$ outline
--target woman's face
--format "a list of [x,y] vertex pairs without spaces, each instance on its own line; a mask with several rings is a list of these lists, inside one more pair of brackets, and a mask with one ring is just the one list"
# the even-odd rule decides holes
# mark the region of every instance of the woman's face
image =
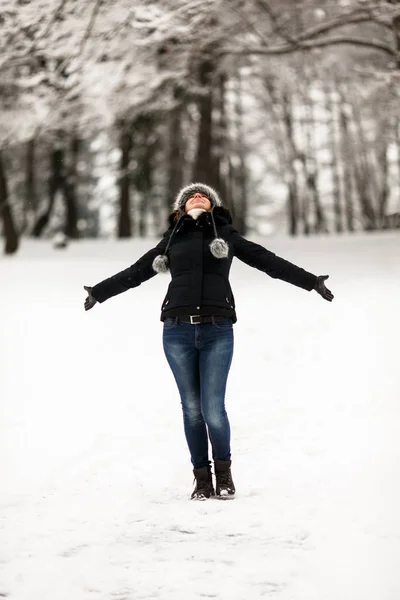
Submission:
[[185,211],[186,213],[190,210],[194,208],[202,208],[207,211],[211,209],[211,203],[207,196],[201,192],[197,192],[192,194],[186,202],[185,207]]

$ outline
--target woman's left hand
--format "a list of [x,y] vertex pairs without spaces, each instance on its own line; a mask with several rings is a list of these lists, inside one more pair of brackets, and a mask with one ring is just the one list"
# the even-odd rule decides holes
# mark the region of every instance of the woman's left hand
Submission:
[[331,291],[327,288],[326,287],[324,281],[329,278],[329,274],[325,276],[318,276],[318,279],[314,289],[326,300],[331,302],[333,300],[334,296]]
[[93,297],[92,292],[92,288],[89,286],[84,286],[84,289],[88,292],[88,296],[85,300],[84,306],[85,310],[86,311],[91,309],[97,302],[97,300]]

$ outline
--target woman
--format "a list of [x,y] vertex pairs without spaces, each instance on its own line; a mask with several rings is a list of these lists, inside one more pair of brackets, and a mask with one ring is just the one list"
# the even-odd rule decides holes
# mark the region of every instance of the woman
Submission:
[[[179,389],[183,413],[184,429],[193,467],[196,485],[190,498],[204,500],[215,495],[219,498],[231,498],[236,494],[231,472],[230,428],[225,406],[225,390],[233,352],[233,325],[236,321],[235,303],[229,281],[230,266],[234,256],[269,275],[310,291],[314,289],[326,300],[332,301],[333,296],[324,283],[328,276],[316,276],[277,256],[263,247],[243,238],[233,226],[230,214],[213,188],[201,183],[193,183],[183,188],[177,195],[169,221],[169,227],[160,243],[127,269],[92,287],[84,286],[88,293],[85,303],[85,310],[91,309],[95,304],[139,285],[157,273],[170,271],[172,278],[160,312],[163,323],[163,348]],[[214,488],[208,450],[208,438],[211,443],[217,487]]]

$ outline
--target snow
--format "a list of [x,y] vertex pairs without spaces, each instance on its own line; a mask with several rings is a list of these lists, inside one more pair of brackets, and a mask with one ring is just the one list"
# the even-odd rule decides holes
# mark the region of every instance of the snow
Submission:
[[333,303],[262,274],[236,261],[231,278],[238,308],[238,322],[235,326],[235,354],[227,390],[227,405],[232,427],[233,474],[238,493],[234,501],[189,502],[193,477],[184,439],[177,389],[162,352],[159,309],[169,277],[160,275],[141,286],[85,313],[83,285],[90,285],[134,262],[155,241],[143,240],[72,243],[66,250],[53,250],[50,242],[25,241],[17,257],[1,257],[0,368],[0,596],[16,600],[250,599],[271,597],[282,600],[397,600],[400,596],[400,506],[399,461],[400,372],[398,362],[400,288],[399,233],[297,239],[273,238],[260,241],[278,254],[318,274],[330,274],[327,284],[336,296]]

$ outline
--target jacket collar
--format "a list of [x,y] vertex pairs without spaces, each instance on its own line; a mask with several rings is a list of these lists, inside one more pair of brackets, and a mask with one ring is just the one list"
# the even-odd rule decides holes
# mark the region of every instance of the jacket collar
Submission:
[[[213,210],[213,214],[216,225],[232,224],[232,218],[229,210],[223,207],[215,207]],[[176,223],[177,212],[175,211],[168,216],[169,227],[173,227]],[[183,215],[181,225],[186,221],[190,222],[194,221],[190,215]],[[207,219],[207,216],[210,214],[207,212],[199,215],[199,220]],[[178,213],[178,218],[182,215]]]

